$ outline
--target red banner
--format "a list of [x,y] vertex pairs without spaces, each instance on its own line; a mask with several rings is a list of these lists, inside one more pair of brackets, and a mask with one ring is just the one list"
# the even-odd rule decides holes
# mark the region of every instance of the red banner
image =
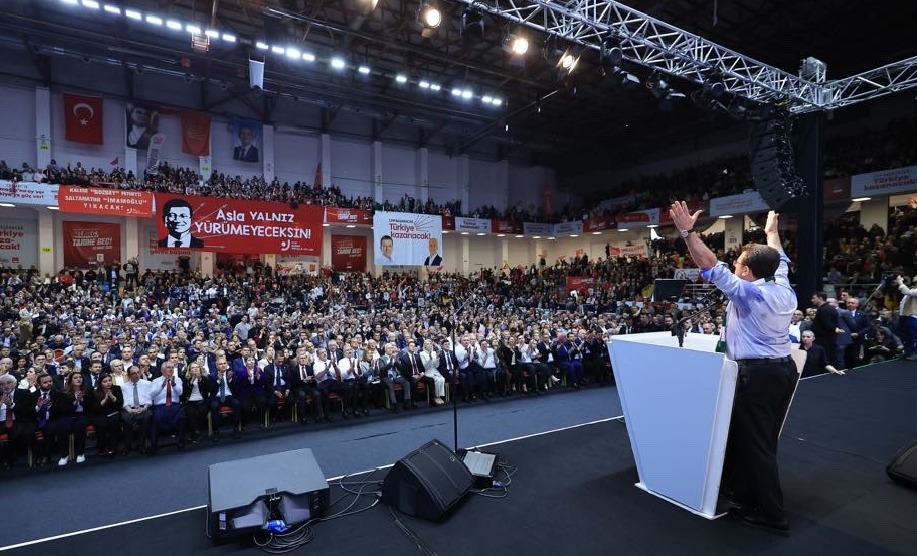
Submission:
[[370,211],[361,209],[330,207],[325,208],[325,222],[332,224],[353,224],[372,225],[372,215]]
[[210,142],[211,116],[205,113],[188,111],[181,111],[182,138],[182,152],[188,154],[196,156],[210,156]]
[[517,235],[523,233],[523,227],[521,222],[505,220],[497,220],[495,219],[491,221],[492,233],[499,234],[513,234]]
[[588,293],[588,289],[594,285],[594,278],[580,277],[570,277],[568,276],[566,280],[566,290],[567,294],[575,290],[584,295]]
[[63,97],[64,105],[65,137],[67,141],[99,145],[103,144],[103,99],[99,97],[69,94],[65,93]]
[[455,216],[448,216],[444,215],[440,218],[442,219],[441,229],[444,230],[454,231],[456,229]]
[[612,230],[616,228],[615,217],[603,216],[601,217],[597,217],[587,218],[584,222],[584,233],[608,230]]
[[185,196],[169,194],[154,194],[158,216],[157,228],[159,247],[171,249],[192,249],[224,253],[249,254],[320,255],[322,246],[324,209],[320,206],[303,204],[294,209],[289,204],[246,200],[232,200],[213,197]]
[[851,196],[851,180],[850,176],[828,179],[824,180],[824,201],[829,202],[836,201],[849,200]]
[[367,236],[338,235],[331,235],[331,265],[333,270],[340,271],[345,271],[366,272]]
[[117,223],[63,221],[64,249],[64,266],[72,268],[82,268],[103,266],[120,260],[121,248],[121,226]]
[[128,191],[116,189],[88,188],[69,186],[60,186],[58,196],[59,210],[63,213],[76,213],[99,214],[148,218],[153,215],[153,193],[144,191]]

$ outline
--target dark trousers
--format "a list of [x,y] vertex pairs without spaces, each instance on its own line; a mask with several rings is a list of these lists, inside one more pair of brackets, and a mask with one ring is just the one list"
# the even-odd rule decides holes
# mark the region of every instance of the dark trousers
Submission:
[[569,383],[572,386],[578,385],[582,380],[584,372],[583,364],[581,360],[571,360],[560,363],[560,366],[566,374]]
[[321,410],[323,397],[321,391],[310,384],[295,388],[293,392],[296,401],[298,414],[300,421],[305,421],[306,417],[307,398],[311,398],[313,403],[313,418],[318,419]]
[[125,450],[130,450],[135,439],[134,430],[136,428],[139,439],[140,448],[143,448],[149,436],[149,432],[153,415],[151,409],[139,414],[131,414],[126,411],[122,411],[121,418],[123,424],[124,440],[124,444]]
[[777,451],[779,433],[798,379],[795,362],[776,362],[739,363],[737,385],[724,465],[723,485],[735,499],[756,507],[767,516],[774,519],[784,518],[783,497],[778,474]]
[[214,431],[217,431],[219,426],[219,411],[222,406],[230,407],[232,411],[232,417],[234,429],[241,429],[241,415],[242,413],[241,404],[238,399],[230,395],[221,400],[219,396],[215,396],[210,399],[209,406],[211,417],[211,424]]
[[475,395],[483,396],[487,389],[487,377],[483,368],[476,363],[472,362],[466,369],[459,371],[466,375],[466,380],[469,386],[468,390],[466,391],[468,396]]
[[96,430],[97,448],[99,454],[103,454],[116,451],[121,437],[121,417],[120,413],[114,413],[110,415],[97,415],[93,417],[92,423]]
[[88,417],[83,413],[77,413],[77,414],[60,417],[55,420],[55,426],[58,449],[61,457],[69,456],[69,446],[70,434],[73,434],[75,454],[79,455],[84,454],[86,441],[86,428],[89,423]]
[[151,446],[155,449],[158,445],[158,440],[160,431],[174,431],[180,443],[184,442],[186,421],[186,415],[182,407],[179,403],[173,403],[169,406],[164,405],[158,405],[153,407],[153,425],[150,431],[150,436]]
[[210,406],[206,400],[188,401],[184,403],[187,423],[191,431],[195,436],[199,436],[204,429],[206,416]]
[[18,451],[23,451],[30,438],[34,437],[36,426],[33,422],[29,422],[21,420],[16,420],[12,427],[7,428],[5,422],[0,422],[0,434],[7,434],[8,438],[7,442],[0,445],[0,462],[5,462],[11,464],[14,460]]
[[241,406],[242,414],[242,422],[243,426],[246,425],[251,418],[251,414],[255,412],[259,415],[258,419],[260,420],[262,413],[265,410],[267,398],[266,394],[262,392],[257,392],[238,397]]

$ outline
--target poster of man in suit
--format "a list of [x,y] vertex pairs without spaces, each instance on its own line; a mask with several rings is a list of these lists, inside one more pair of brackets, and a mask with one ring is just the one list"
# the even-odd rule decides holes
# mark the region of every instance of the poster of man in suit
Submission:
[[258,144],[261,138],[262,130],[261,124],[255,121],[234,119],[231,126],[233,137],[233,160],[245,162],[260,162],[260,154],[258,148]]

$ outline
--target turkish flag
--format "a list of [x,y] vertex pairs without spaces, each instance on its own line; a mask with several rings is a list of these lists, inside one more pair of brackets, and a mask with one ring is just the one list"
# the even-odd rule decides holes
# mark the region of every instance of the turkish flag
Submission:
[[210,141],[211,119],[210,115],[205,113],[186,111],[181,111],[182,135],[182,152],[188,154],[198,156],[208,156],[210,153]]
[[64,102],[65,138],[68,141],[91,144],[103,145],[103,98],[65,93],[63,96]]

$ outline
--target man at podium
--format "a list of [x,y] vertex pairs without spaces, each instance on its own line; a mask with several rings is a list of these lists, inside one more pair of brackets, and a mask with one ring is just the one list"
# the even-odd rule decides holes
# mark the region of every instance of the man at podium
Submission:
[[779,432],[798,379],[798,372],[792,358],[788,330],[792,314],[796,307],[796,295],[788,280],[788,258],[783,251],[778,232],[778,214],[770,210],[765,227],[767,245],[749,244],[743,248],[731,271],[725,263],[719,261],[694,230],[694,225],[702,211],[690,212],[684,201],[671,204],[670,213],[703,277],[716,285],[729,299],[718,349],[738,364],[737,384],[724,465],[721,493],[732,505],[736,516],[745,524],[784,533],[790,528],[784,510],[777,463],[777,449]]

